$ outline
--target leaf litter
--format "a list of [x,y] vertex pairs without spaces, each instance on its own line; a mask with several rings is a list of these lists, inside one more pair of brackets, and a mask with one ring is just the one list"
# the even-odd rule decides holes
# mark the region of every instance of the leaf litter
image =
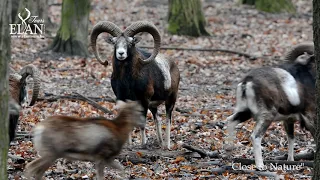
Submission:
[[[179,67],[181,76],[179,96],[175,107],[180,111],[174,111],[171,140],[173,145],[172,151],[186,151],[180,145],[187,144],[208,151],[218,151],[222,155],[226,155],[222,148],[226,134],[226,117],[232,114],[235,101],[235,88],[239,80],[252,68],[274,65],[281,63],[284,55],[293,45],[303,42],[312,41],[312,1],[294,0],[297,10],[297,15],[262,13],[249,6],[240,5],[231,0],[203,0],[204,13],[208,23],[206,28],[213,36],[195,38],[168,34],[166,29],[168,5],[167,1],[153,0],[116,1],[112,0],[92,0],[91,5],[89,33],[96,22],[105,20],[112,21],[123,29],[135,21],[142,20],[148,20],[154,23],[159,29],[161,33],[163,46],[203,48],[220,48],[235,50],[256,56],[257,60],[253,61],[237,55],[213,52],[162,50],[161,52],[175,60]],[[40,69],[42,82],[40,96],[45,97],[51,94],[58,95],[69,95],[75,92],[80,93],[88,97],[110,97],[115,98],[110,85],[110,78],[112,71],[111,65],[104,67],[97,62],[94,57],[84,58],[75,56],[70,57],[63,54],[41,51],[51,43],[55,34],[48,33],[46,39],[20,39],[12,38],[12,61],[10,65],[13,69],[18,70],[31,62]],[[235,174],[226,172],[220,175],[211,174],[211,170],[220,166],[214,165],[198,166],[215,160],[213,159],[188,158],[181,156],[175,157],[160,157],[153,162],[135,165],[129,161],[123,163],[126,169],[126,177],[133,179],[230,179],[268,179],[268,177],[251,174]],[[40,101],[31,107],[24,107],[21,114],[17,133],[30,132],[37,123],[52,115],[66,115],[82,117],[95,116],[102,116],[111,117],[115,115],[104,114],[85,102],[61,99],[53,102]],[[52,167],[47,170],[45,175],[47,179],[92,179],[95,173],[93,164],[88,162],[67,162],[60,158]],[[262,142],[264,159],[272,159],[276,156],[287,154],[287,139],[281,123],[273,123],[267,132]],[[243,157],[253,159],[252,147],[250,138],[254,125],[254,121],[249,121],[238,126],[235,143],[237,147],[232,153],[232,157]],[[10,147],[10,154],[23,157],[27,163],[37,157],[30,136],[26,136],[13,141]],[[312,151],[315,146],[310,133],[301,130],[296,123],[296,134],[295,153]],[[279,172],[282,179],[311,179],[312,169],[305,167],[300,171],[285,171]],[[25,164],[16,163],[9,158],[8,165],[9,179],[24,179],[23,170]],[[100,35],[98,41],[98,45],[101,55],[110,61],[113,49],[105,41],[106,35]],[[146,126],[148,142],[157,144],[155,129],[150,112]],[[61,6],[51,5],[48,12],[53,23],[60,24]],[[135,130],[132,134],[134,146],[131,150],[136,152],[137,156],[145,156],[140,150],[140,135],[139,130]],[[143,38],[139,45],[152,45],[152,39],[149,35],[141,34]],[[116,171],[107,169],[105,174],[107,179],[120,177]],[[114,110],[114,103],[108,102],[99,102],[99,104],[110,110]],[[165,123],[165,108],[161,105],[159,113],[161,118]],[[61,3],[63,0],[56,0],[49,3]],[[150,153],[155,146],[150,145]]]

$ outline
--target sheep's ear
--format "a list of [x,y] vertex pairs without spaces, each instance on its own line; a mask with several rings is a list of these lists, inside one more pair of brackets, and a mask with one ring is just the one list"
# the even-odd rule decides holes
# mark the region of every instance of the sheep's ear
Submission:
[[139,43],[141,39],[141,37],[133,37],[132,43],[135,44]]
[[112,37],[110,36],[106,38],[106,42],[113,45],[116,43],[116,37]]
[[315,55],[311,55],[308,60],[308,64],[316,62],[315,61]]

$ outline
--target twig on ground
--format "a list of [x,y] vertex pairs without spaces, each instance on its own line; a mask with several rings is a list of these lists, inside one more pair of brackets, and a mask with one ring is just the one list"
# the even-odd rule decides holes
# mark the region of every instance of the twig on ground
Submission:
[[134,164],[145,163],[151,163],[156,161],[161,158],[170,158],[174,159],[180,156],[186,158],[186,159],[189,158],[199,157],[198,154],[194,153],[190,153],[183,151],[165,151],[161,149],[146,150],[142,149],[131,151],[126,150],[128,149],[124,149],[122,153],[116,157],[120,160],[118,161],[125,161],[123,162],[129,161]]
[[50,70],[55,70],[60,72],[67,71],[72,71],[85,70],[85,68],[62,68],[60,69],[52,69]]
[[202,158],[208,157],[213,158],[220,158],[220,156],[218,152],[217,151],[207,152],[191,146],[186,144],[183,144],[182,147],[188,150],[195,152],[197,152],[201,157]]
[[[70,95],[55,95],[51,94],[47,97],[40,97],[36,100],[39,101],[46,101],[51,102],[56,101],[62,99],[79,100],[83,101],[83,98],[79,97],[80,96]],[[115,100],[113,98],[109,97],[102,97],[104,98],[96,97],[87,97],[89,98],[96,101],[103,101],[115,103]],[[47,94],[49,94],[48,92]]]
[[[177,47],[163,46],[159,49],[170,50],[176,50],[193,51],[202,51],[219,52],[228,53],[237,54],[244,57],[249,58],[251,60],[256,60],[257,58],[255,56],[248,54],[232,50],[224,49],[207,48],[189,48]],[[139,46],[141,48],[145,48],[152,49],[155,47],[151,46]]]
[[92,105],[94,107],[100,110],[105,113],[109,114],[113,114],[112,111],[109,110],[105,108],[100,105],[95,101],[92,99],[95,99],[99,101],[115,102],[115,100],[109,97],[100,98],[96,97],[90,98],[92,97],[86,97],[78,93],[75,93],[75,95],[64,95],[66,96],[54,95],[50,94],[49,97],[40,97],[36,100],[39,101],[46,101],[51,102],[56,101],[61,99],[65,99],[76,100],[85,101]]
[[105,113],[109,114],[113,114],[112,111],[109,110],[98,104],[98,103],[91,99],[86,97],[79,93],[73,93],[75,94],[82,98],[82,99],[90,104],[94,107],[100,110]]

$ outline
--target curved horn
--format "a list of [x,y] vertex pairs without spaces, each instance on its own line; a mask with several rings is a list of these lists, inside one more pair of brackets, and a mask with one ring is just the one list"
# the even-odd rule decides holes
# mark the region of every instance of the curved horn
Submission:
[[153,61],[159,52],[161,44],[161,37],[159,32],[155,25],[153,23],[146,21],[139,21],[132,24],[128,27],[125,29],[124,34],[129,37],[133,37],[135,35],[140,32],[146,32],[150,33],[153,37],[154,41],[154,47],[152,55],[148,58],[144,60],[140,61],[145,64],[150,62]]
[[101,33],[106,32],[110,34],[115,37],[120,35],[122,32],[122,31],[118,26],[111,22],[107,21],[102,21],[98,23],[93,27],[93,28],[90,39],[91,39],[91,46],[94,52],[94,54],[97,59],[102,65],[106,66],[108,65],[108,61],[103,62],[100,57],[98,51],[96,47],[96,42],[97,38]]
[[36,101],[39,93],[40,87],[40,79],[39,75],[40,75],[38,70],[34,65],[30,64],[26,66],[18,73],[23,77],[20,80],[20,82],[25,82],[26,78],[30,75],[33,79],[33,92],[31,101],[29,105],[32,106]]
[[314,53],[314,44],[311,42],[307,42],[309,43],[302,43],[295,46],[286,54],[285,59],[286,60],[290,62],[292,62],[296,60],[299,56],[304,54],[305,52],[309,54],[309,55],[313,55]]

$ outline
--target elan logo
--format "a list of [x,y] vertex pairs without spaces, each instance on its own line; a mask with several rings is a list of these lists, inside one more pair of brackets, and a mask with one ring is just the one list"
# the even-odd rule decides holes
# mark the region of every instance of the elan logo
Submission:
[[26,8],[25,7],[26,15],[27,16],[23,17],[22,18],[21,13],[18,13],[18,16],[21,21],[21,24],[9,24],[10,26],[10,33],[11,37],[22,38],[44,38],[43,34],[45,33],[45,27],[44,20],[39,18],[37,17],[39,16],[31,16],[31,12]]

